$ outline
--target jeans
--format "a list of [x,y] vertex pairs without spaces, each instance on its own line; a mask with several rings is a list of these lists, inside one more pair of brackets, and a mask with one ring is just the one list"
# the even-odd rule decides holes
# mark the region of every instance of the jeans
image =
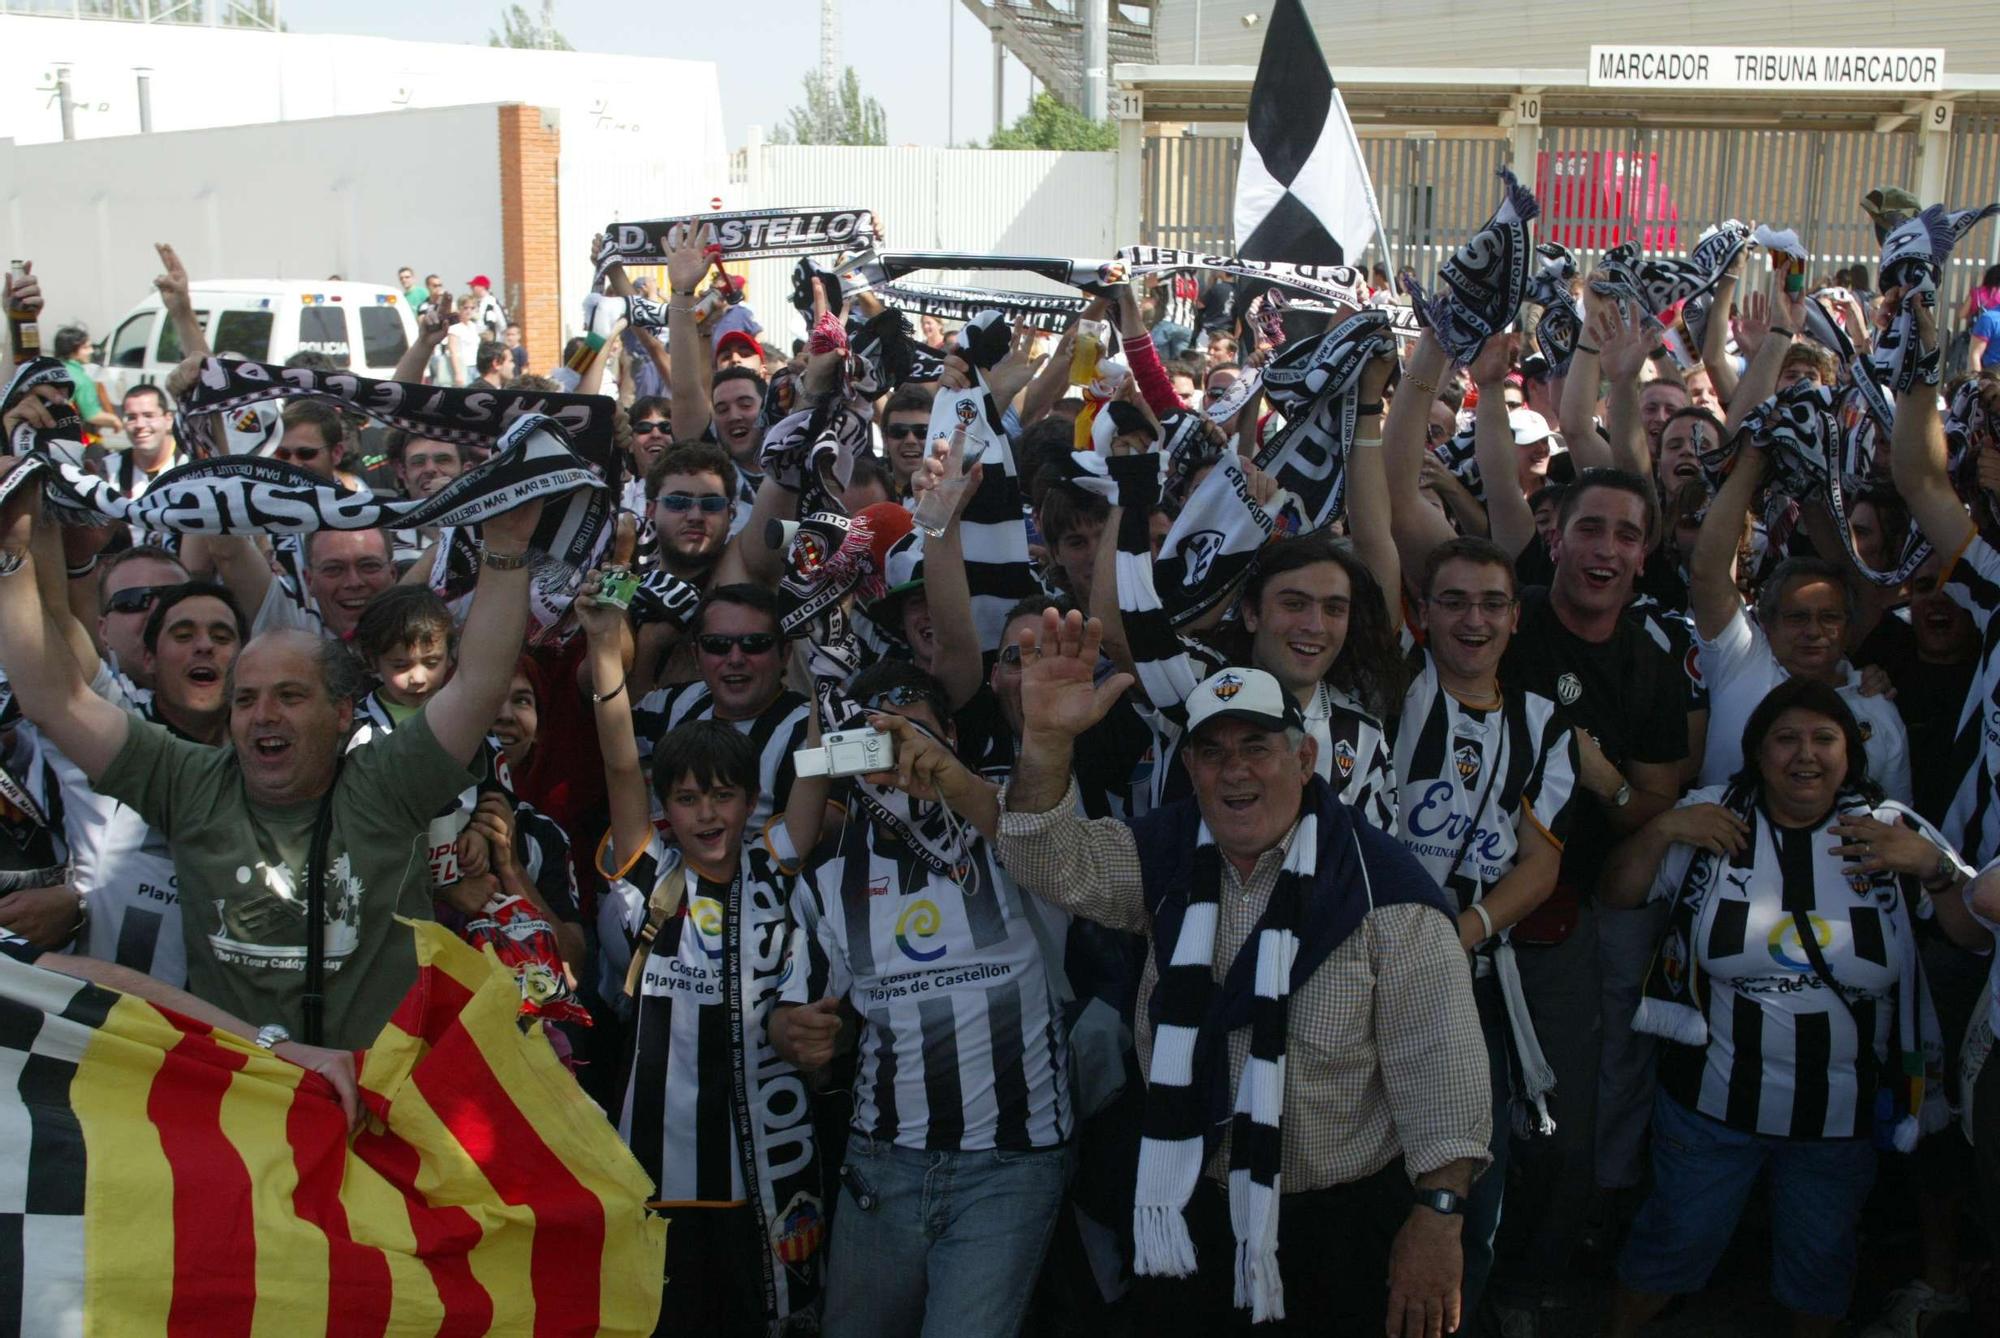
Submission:
[[[945,1338],[1015,1338],[1021,1328],[1071,1168],[1069,1147],[1029,1151],[919,1151],[877,1141],[856,1132],[848,1142],[829,1260],[824,1323],[826,1338]],[[926,1305],[934,1292],[939,1305]]]
[[1686,1107],[1663,1092],[1656,1097],[1652,1121],[1653,1188],[1635,1219],[1618,1264],[1620,1282],[1633,1291],[1678,1295],[1700,1290],[1730,1243],[1746,1199],[1767,1168],[1773,1227],[1773,1295],[1784,1307],[1801,1314],[1839,1318],[1851,1299],[1857,1252],[1857,1222],[1875,1176],[1876,1154],[1869,1139],[1792,1139],[1744,1133]]
[[1464,1265],[1462,1288],[1463,1313],[1469,1316],[1476,1311],[1493,1266],[1494,1243],[1501,1217],[1511,1138],[1512,1067],[1506,1010],[1497,975],[1474,979],[1474,995],[1486,1046],[1492,1090],[1492,1127],[1489,1142],[1492,1161],[1475,1182],[1467,1199],[1462,1234]]
[[1496,1244],[1505,1288],[1529,1294],[1542,1292],[1567,1276],[1570,1257],[1583,1230],[1595,1193],[1595,1124],[1601,1037],[1599,1022],[1600,982],[1596,907],[1587,901],[1569,938],[1552,945],[1515,944],[1523,990],[1536,1034],[1557,1083],[1546,1101],[1556,1130],[1548,1137],[1516,1138],[1510,1148],[1514,1174],[1508,1197],[1508,1211]]
[[1193,341],[1193,332],[1189,327],[1173,322],[1163,321],[1153,327],[1152,338],[1158,352],[1163,360],[1172,360],[1187,350]]
[[1596,1117],[1595,1163],[1597,1184],[1607,1189],[1629,1188],[1642,1183],[1647,1128],[1655,1090],[1656,1038],[1632,1029],[1646,973],[1665,930],[1670,906],[1666,900],[1630,910],[1598,910],[1602,1050]]

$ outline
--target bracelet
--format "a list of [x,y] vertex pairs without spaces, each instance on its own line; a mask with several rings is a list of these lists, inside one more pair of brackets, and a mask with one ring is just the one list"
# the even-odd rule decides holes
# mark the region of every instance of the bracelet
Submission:
[[1920,880],[1923,887],[1927,890],[1939,888],[1956,881],[1957,870],[1947,853],[1940,849],[1936,864],[1931,872]]
[[0,550],[0,579],[16,575],[24,566],[27,554],[23,551]]
[[1429,396],[1435,396],[1438,392],[1438,388],[1435,384],[1427,382],[1412,373],[1405,373],[1403,380],[1411,386]]
[[591,696],[593,703],[602,704],[616,699],[625,689],[628,680],[622,677],[618,686],[608,693],[599,694],[593,691]]
[[1496,932],[1489,913],[1481,902],[1473,902],[1471,909],[1479,919],[1485,931],[1485,937],[1490,940]]
[[1573,346],[1573,353],[1586,353],[1595,356],[1600,354],[1601,350],[1597,347],[1589,346],[1579,341]]
[[1784,327],[1772,326],[1768,330],[1769,335],[1782,336],[1788,338],[1796,338],[1796,333],[1792,330]]
[[1370,437],[1362,437],[1358,436],[1353,440],[1352,445],[1357,448],[1378,448],[1382,446],[1384,440],[1381,435]]
[[479,551],[482,568],[490,566],[495,571],[517,571],[527,569],[531,564],[530,555],[527,550],[517,553],[510,554],[493,551],[482,544]]
[[94,553],[83,562],[79,564],[66,566],[67,577],[72,580],[80,579],[89,575],[97,568],[99,561],[99,555]]
[[1383,411],[1383,403],[1378,399],[1377,401],[1360,403],[1356,405],[1356,412],[1358,417],[1380,416]]

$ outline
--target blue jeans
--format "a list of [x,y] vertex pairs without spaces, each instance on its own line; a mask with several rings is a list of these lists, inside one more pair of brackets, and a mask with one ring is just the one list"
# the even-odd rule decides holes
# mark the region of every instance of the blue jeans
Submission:
[[1856,1224],[1875,1175],[1876,1154],[1869,1139],[1790,1139],[1744,1133],[1690,1109],[1663,1092],[1655,1096],[1651,1141],[1654,1187],[1637,1215],[1619,1261],[1619,1280],[1630,1290],[1678,1295],[1701,1290],[1729,1244],[1744,1205],[1762,1170],[1769,1167],[1773,1240],[1773,1294],[1782,1306],[1802,1314],[1837,1318],[1847,1311],[1853,1285],[1857,1249]]
[[1463,1258],[1462,1306],[1467,1317],[1476,1311],[1492,1270],[1495,1238],[1500,1223],[1512,1132],[1511,1102],[1512,1080],[1508,1019],[1497,975],[1474,979],[1474,994],[1487,1051],[1492,1099],[1492,1124],[1489,1147],[1493,1160],[1474,1183],[1466,1202],[1462,1236]]
[[1163,360],[1170,360],[1178,357],[1187,350],[1193,341],[1193,331],[1188,327],[1175,322],[1163,321],[1153,327],[1152,338],[1156,348]]
[[[829,1259],[824,1324],[826,1338],[943,1338],[1015,1338],[1021,1328],[1064,1193],[1070,1164],[1068,1147],[1031,1151],[919,1151],[878,1142],[856,1132],[848,1143]],[[932,1292],[940,1299],[934,1310],[926,1305]]]

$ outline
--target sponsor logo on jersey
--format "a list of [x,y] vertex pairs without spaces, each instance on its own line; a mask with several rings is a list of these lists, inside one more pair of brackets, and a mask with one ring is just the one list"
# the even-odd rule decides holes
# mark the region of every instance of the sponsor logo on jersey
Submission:
[[940,933],[942,926],[942,915],[935,903],[925,897],[909,903],[899,915],[895,930],[895,941],[900,951],[911,960],[923,962],[934,961],[944,956],[947,949],[942,942],[931,948],[925,945]]
[[[1802,942],[1796,918],[1788,918],[1773,926],[1767,938],[1768,950],[1774,961],[1792,971],[1802,973],[1813,972],[1811,959]],[[1820,917],[1808,914],[1806,918],[1817,944],[1823,951],[1832,945],[1833,933],[1831,925]]]

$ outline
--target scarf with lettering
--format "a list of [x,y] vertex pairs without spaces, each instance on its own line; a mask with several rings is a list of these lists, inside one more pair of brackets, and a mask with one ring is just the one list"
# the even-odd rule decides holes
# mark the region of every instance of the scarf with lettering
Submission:
[[1844,456],[1850,437],[1843,429],[1837,391],[1802,381],[1763,402],[1746,416],[1742,430],[1751,434],[1767,453],[1773,472],[1764,522],[1775,531],[1786,503],[1810,504],[1816,497],[1824,498],[1851,560],[1864,577],[1875,584],[1890,588],[1906,582],[1929,555],[1931,548],[1913,522],[1895,566],[1885,573],[1868,566],[1855,551],[1846,504],[1847,481]]
[[1542,242],[1534,248],[1540,263],[1529,280],[1526,300],[1541,310],[1534,329],[1536,342],[1547,359],[1554,375],[1566,375],[1582,332],[1583,316],[1581,307],[1571,291],[1579,270],[1575,260],[1567,248],[1553,242]]
[[719,246],[724,256],[731,261],[866,249],[876,242],[876,228],[872,210],[852,207],[758,209],[613,223],[602,228],[603,244],[595,260],[601,274],[611,264],[659,266],[692,235],[701,246]]
[[61,397],[61,403],[45,403],[53,425],[40,429],[24,423],[15,428],[7,443],[7,452],[16,455],[39,455],[82,467],[88,429],[74,405],[74,381],[62,360],[40,356],[17,365],[0,400],[0,413],[7,411],[42,387],[56,391]]
[[1977,480],[1976,464],[1978,450],[2000,448],[2000,425],[1980,394],[1982,383],[1976,378],[1962,383],[1953,394],[1945,416],[1944,427],[1948,448],[1949,473],[1960,496],[1969,506],[1984,494]]
[[1264,443],[1256,457],[1257,467],[1275,478],[1279,486],[1301,500],[1306,531],[1324,528],[1344,511],[1345,469],[1358,418],[1360,380],[1364,369],[1379,355],[1396,350],[1387,312],[1373,307],[1358,310],[1327,333],[1298,341],[1283,349],[1263,368],[1262,389],[1287,423]]
[[1439,271],[1440,292],[1427,300],[1424,312],[1435,335],[1455,362],[1471,363],[1487,339],[1511,327],[1527,294],[1534,254],[1529,242],[1528,223],[1539,214],[1539,205],[1531,191],[1520,183],[1507,167],[1497,171],[1504,184],[1503,200],[1487,223],[1453,253]]
[[1935,311],[1938,285],[1945,265],[1957,243],[1982,220],[2000,213],[2000,202],[1984,206],[1952,211],[1935,204],[1890,231],[1884,242],[1878,273],[1881,289],[1903,288],[1903,300],[1898,314],[1879,337],[1873,357],[1882,379],[1900,395],[1919,384],[1938,385],[1943,367],[1937,346],[1921,347],[1914,327],[1916,301]]
[[[1707,987],[1699,969],[1700,928],[1707,902],[1716,891],[1725,868],[1747,872],[1750,886],[1765,886],[1783,878],[1778,868],[1759,868],[1760,857],[1776,850],[1778,835],[1763,810],[1757,787],[1731,782],[1719,802],[1748,826],[1752,835],[1741,854],[1728,857],[1697,848],[1672,899],[1667,928],[1644,979],[1632,1029],[1678,1044],[1705,1048],[1708,1042]],[[1921,893],[1912,880],[1885,870],[1872,875],[1852,874],[1855,889],[1868,895],[1884,913],[1902,920],[1897,982],[1893,992],[1895,1023],[1881,1085],[1892,1093],[1895,1115],[1891,1133],[1898,1151],[1911,1152],[1921,1137],[1944,1127],[1950,1115],[1943,1089],[1943,1050],[1941,1032],[1916,950],[1912,906]],[[1916,828],[1942,850],[1950,849],[1934,828],[1899,804],[1873,805],[1856,789],[1843,789],[1813,839],[1824,840],[1831,825],[1849,815],[1866,815]]]
[[[1205,818],[1199,827],[1170,954],[1155,950],[1160,970],[1151,1005],[1157,1016],[1145,1094],[1134,1209],[1135,1273],[1147,1276],[1192,1277],[1199,1264],[1184,1214],[1219,1129],[1212,1110],[1213,1088],[1227,1081],[1227,1034],[1216,1018],[1219,990],[1212,973],[1223,880],[1222,859]],[[1250,1046],[1237,1085],[1230,1116],[1229,1198],[1234,1237],[1234,1304],[1251,1310],[1253,1323],[1285,1319],[1278,1258],[1279,1205],[1282,1192],[1282,1131],[1288,1010],[1305,899],[1321,891],[1321,867],[1331,874],[1336,861],[1324,858],[1322,843],[1340,831],[1338,824],[1321,825],[1332,798],[1326,783],[1315,778],[1305,797],[1264,914],[1239,953],[1251,955]]]
[[1337,309],[1364,305],[1370,292],[1362,271],[1343,265],[1299,265],[1149,246],[1121,247],[1112,260],[957,252],[884,252],[855,258],[839,270],[843,292],[879,291],[911,274],[927,270],[1024,272],[1094,293],[1130,279],[1212,270],[1240,280],[1270,284]]

